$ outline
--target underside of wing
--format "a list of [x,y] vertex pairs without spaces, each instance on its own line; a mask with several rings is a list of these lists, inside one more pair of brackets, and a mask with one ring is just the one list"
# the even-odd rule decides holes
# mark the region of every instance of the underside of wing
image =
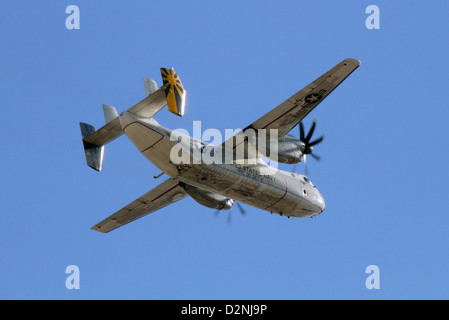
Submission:
[[278,136],[282,137],[286,135],[309,113],[337,87],[355,70],[360,66],[360,61],[351,58],[343,61],[314,81],[275,108],[247,127],[254,129],[278,129]]
[[170,178],[123,208],[104,220],[92,227],[91,229],[102,233],[106,233],[111,231],[146,215],[186,197],[187,195],[183,188],[179,184],[179,180]]
[[[257,151],[253,143],[247,143],[251,140],[251,136],[258,136],[258,130],[265,129],[268,139],[275,137],[280,138],[285,136],[338,86],[355,70],[360,66],[360,61],[350,58],[344,60],[330,70],[282,103],[235,135],[224,142],[222,145],[227,150],[234,148],[234,157],[237,159],[254,160],[262,155]],[[241,156],[237,155],[236,150],[240,146],[244,152],[240,152]],[[277,133],[270,132],[271,129],[277,129]]]

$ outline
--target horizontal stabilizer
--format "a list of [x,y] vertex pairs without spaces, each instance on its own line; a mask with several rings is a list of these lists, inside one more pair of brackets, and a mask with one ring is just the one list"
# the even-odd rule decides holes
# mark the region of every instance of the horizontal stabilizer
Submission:
[[123,133],[119,118],[117,117],[99,129],[83,139],[83,141],[97,146],[103,146],[115,139],[121,136]]
[[186,92],[177,74],[174,70],[166,68],[161,68],[161,73],[163,81],[163,85],[160,89],[154,80],[148,78],[144,78],[144,83],[147,97],[126,111],[140,117],[147,118],[153,117],[158,112],[167,105],[170,112],[171,112],[179,116],[183,116],[185,112]]
[[154,92],[138,103],[126,111],[141,117],[148,118],[152,117],[166,105],[166,100],[164,90],[159,89]]

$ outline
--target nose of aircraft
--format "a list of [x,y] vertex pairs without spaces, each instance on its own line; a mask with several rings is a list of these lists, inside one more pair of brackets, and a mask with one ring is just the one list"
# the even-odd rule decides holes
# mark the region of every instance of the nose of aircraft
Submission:
[[315,203],[315,204],[320,211],[319,213],[323,212],[325,209],[325,203],[324,199],[318,190],[316,189]]

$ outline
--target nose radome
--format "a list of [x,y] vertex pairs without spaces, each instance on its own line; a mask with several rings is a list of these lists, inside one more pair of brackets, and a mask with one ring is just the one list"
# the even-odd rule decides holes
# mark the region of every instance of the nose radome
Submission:
[[317,191],[319,190],[316,190],[317,194],[316,200],[316,204],[320,211],[322,212],[324,211],[326,206],[325,207],[325,202],[323,196]]

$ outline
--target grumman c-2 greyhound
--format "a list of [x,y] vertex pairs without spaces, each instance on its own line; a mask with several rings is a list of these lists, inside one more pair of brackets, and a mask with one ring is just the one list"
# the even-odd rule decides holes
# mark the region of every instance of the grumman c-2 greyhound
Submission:
[[[314,145],[322,141],[323,137],[310,142],[315,126],[315,122],[306,136],[301,124],[300,129],[300,140],[287,134],[361,64],[358,60],[349,58],[343,61],[272,110],[220,145],[212,146],[207,143],[178,133],[162,126],[153,118],[155,114],[167,105],[169,111],[179,116],[184,116],[186,91],[174,69],[160,68],[164,86],[159,88],[154,80],[144,78],[147,97],[126,111],[119,115],[114,107],[103,105],[106,123],[103,127],[96,131],[90,124],[80,123],[85,153],[88,166],[101,172],[105,145],[125,133],[141,153],[169,178],[156,187],[91,228],[95,231],[106,233],[184,198],[189,196],[202,205],[217,210],[229,210],[236,201],[273,213],[289,217],[314,217],[325,210],[324,198],[305,175],[283,171],[268,165],[258,153],[248,151],[250,143],[247,138],[237,139],[252,130],[277,130],[277,152],[275,160],[281,163],[295,164],[305,160],[305,156],[312,153]],[[206,163],[198,154],[235,152],[236,144],[247,145],[242,158],[225,163]],[[190,151],[189,158],[197,161],[176,163],[172,161],[171,152],[176,145]],[[255,162],[244,161],[255,158]],[[271,159],[270,154],[266,153],[266,157]]]

